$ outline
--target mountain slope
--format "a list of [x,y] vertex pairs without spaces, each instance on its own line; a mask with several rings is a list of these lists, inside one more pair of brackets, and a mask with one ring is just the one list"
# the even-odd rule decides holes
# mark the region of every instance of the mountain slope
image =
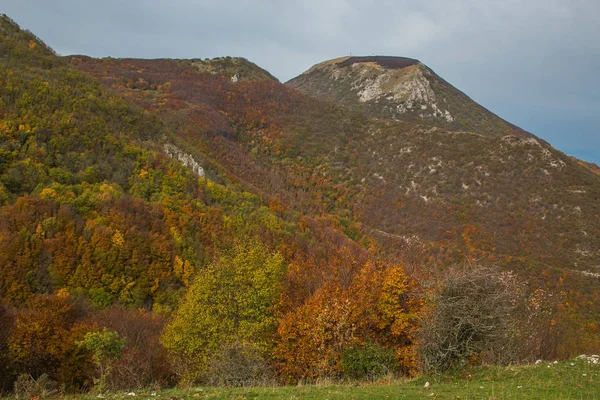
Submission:
[[[38,56],[28,38],[18,31],[2,36],[3,48],[13,49],[0,58],[5,85],[0,88],[2,100],[0,259],[0,298],[17,305],[38,293],[56,293],[61,289],[90,297],[99,307],[117,303],[164,312],[174,308],[193,275],[234,242],[255,235],[282,254],[290,266],[284,278],[281,313],[287,318],[306,304],[337,299],[323,293],[340,293],[352,286],[365,270],[375,276],[390,270],[391,263],[403,263],[417,278],[428,278],[465,260],[499,265],[529,282],[531,293],[544,292],[551,311],[543,327],[556,346],[546,353],[554,356],[600,348],[596,322],[600,316],[598,308],[600,177],[592,170],[484,110],[441,80],[437,83],[426,78],[433,95],[412,96],[419,91],[397,92],[397,103],[385,103],[380,94],[357,104],[357,93],[370,86],[352,89],[356,77],[311,82],[318,93],[341,91],[340,106],[328,100],[316,99],[275,81],[250,65],[217,61],[177,60],[95,59],[83,56],[57,57],[47,51]],[[365,70],[376,83],[378,72],[401,71],[406,82],[428,76],[424,66],[411,60],[379,60],[382,64],[341,60],[326,68]],[[397,110],[406,105],[405,120],[386,119],[392,106]],[[432,112],[420,118],[416,105]],[[255,75],[234,69],[250,67]]]
[[[600,271],[597,224],[600,213],[600,182],[594,169],[557,151],[540,139],[505,122],[473,102],[416,60],[392,57],[354,57],[332,60],[319,64],[286,84],[317,98],[339,103],[345,107],[378,117],[378,122],[372,121],[362,135],[344,136],[341,143],[330,136],[320,149],[338,159],[333,163],[336,173],[344,174],[348,182],[359,182],[364,189],[355,211],[367,231],[390,248],[439,248],[444,255],[430,256],[432,260],[485,259],[508,266],[527,275],[540,268],[554,270],[556,274],[570,274],[591,295]],[[393,121],[399,119],[412,123],[404,124]],[[437,105],[444,99],[445,110]]]
[[463,130],[494,135],[505,135],[509,134],[527,137],[532,135],[503,120],[473,101],[467,96],[441,78],[426,66],[417,60],[402,57],[372,56],[370,57],[344,57],[323,62],[314,66],[299,76],[288,81],[286,85],[304,92],[314,97],[334,102],[366,113],[371,116],[394,119],[435,126],[454,131]]
[[171,139],[171,127],[160,119],[118,95],[88,75],[69,66],[66,60],[57,56],[32,34],[22,30],[6,16],[1,16],[0,24],[0,205],[0,301],[15,305],[25,304],[37,294],[54,294],[60,290],[88,297],[96,305],[104,307],[115,303],[167,312],[176,306],[179,294],[184,291],[195,271],[208,262],[217,251],[245,233],[266,234],[278,239],[288,227],[265,206],[260,198],[225,179],[215,181],[198,179],[202,174],[218,175],[218,167],[207,163],[201,168],[190,154],[176,146]]
[[[0,48],[10,50],[0,54],[0,315],[0,390],[11,389],[19,376],[34,379],[45,373],[64,390],[87,390],[99,381],[92,347],[81,347],[90,337],[108,339],[117,347],[125,346],[119,360],[111,360],[111,385],[127,388],[175,383],[175,372],[182,380],[190,377],[185,370],[239,344],[262,364],[292,370],[296,353],[293,339],[276,355],[273,349],[279,339],[277,325],[285,320],[287,332],[298,330],[310,341],[312,333],[303,329],[304,308],[306,303],[318,312],[329,312],[329,302],[358,288],[368,302],[354,299],[348,304],[360,328],[352,332],[352,345],[376,339],[391,348],[415,352],[410,332],[390,332],[390,325],[413,309],[398,308],[385,312],[376,300],[382,290],[412,296],[412,286],[400,267],[384,261],[356,226],[336,207],[338,188],[306,166],[269,163],[258,147],[271,141],[273,151],[281,152],[276,143],[281,133],[274,122],[280,114],[282,125],[294,109],[316,111],[314,102],[271,79],[232,79],[230,66],[215,62],[211,71],[200,69],[195,60],[95,60],[82,57],[59,58],[50,52],[37,53],[42,44],[7,18],[0,19]],[[200,315],[211,313],[209,333],[192,325],[171,345],[157,343],[164,324],[176,309]],[[341,347],[323,339],[330,360],[323,364],[322,346],[303,349],[304,359],[314,367],[309,378],[340,372]],[[209,290],[201,301],[179,308],[179,299],[186,293],[192,294],[206,278]],[[272,273],[260,270],[267,248],[277,262]],[[244,295],[258,286],[258,301],[249,303]],[[402,368],[415,369],[414,359],[407,361]],[[243,247],[254,261],[236,252]],[[387,282],[392,278],[403,285],[401,289]],[[255,134],[257,148],[247,148]],[[354,241],[343,232],[354,229]],[[331,329],[328,323],[316,320],[315,324]],[[306,368],[299,368],[298,377],[305,377]],[[248,333],[248,324],[259,327]],[[362,278],[368,273],[370,285]]]
[[[532,137],[458,132],[393,121],[377,120],[303,97],[273,82],[250,82],[235,84],[216,77],[209,82],[207,75],[186,73],[188,67],[180,63],[180,71],[167,69],[158,62],[139,60],[130,66],[124,61],[112,61],[99,69],[97,60],[78,66],[107,80],[133,70],[146,80],[172,83],[170,92],[156,98],[158,102],[183,100],[189,117],[189,133],[183,139],[207,146],[231,175],[266,195],[303,212],[327,209],[339,215],[360,221],[365,232],[389,244],[389,250],[405,246],[408,239],[445,253],[444,259],[455,262],[467,257],[477,259],[484,256],[502,264],[517,266],[524,265],[597,273],[600,260],[595,243],[599,235],[597,221],[600,180],[591,170]],[[231,131],[223,131],[224,121],[210,127],[197,123],[198,109],[208,110],[230,121]],[[127,96],[153,107],[142,90],[126,89]]]
[[[138,60],[134,62],[90,60],[77,66],[109,82],[134,71],[143,79],[161,86],[166,82],[172,83],[168,91],[150,96],[143,90],[113,85],[126,96],[149,109],[157,109],[156,104],[165,104],[159,112],[167,119],[175,110],[184,117],[178,137],[190,145],[203,148],[230,176],[289,212],[307,215],[332,213],[350,237],[376,239],[381,253],[392,259],[411,263],[420,271],[436,266],[442,268],[467,260],[497,264],[513,271],[550,296],[547,305],[557,313],[558,324],[547,329],[563,336],[574,326],[594,330],[584,323],[599,318],[597,285],[600,271],[599,237],[600,178],[593,170],[528,134],[502,135],[488,132],[458,132],[407,122],[370,118],[361,113],[304,96],[277,83],[268,81],[230,82],[229,77],[190,72],[188,65],[171,61]],[[557,352],[566,351],[566,339]]]

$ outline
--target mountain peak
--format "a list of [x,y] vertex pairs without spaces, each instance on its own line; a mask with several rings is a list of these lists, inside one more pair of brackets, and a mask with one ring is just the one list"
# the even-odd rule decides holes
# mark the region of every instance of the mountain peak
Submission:
[[307,93],[312,96],[362,111],[369,115],[381,118],[401,120],[428,125],[438,126],[452,131],[469,131],[482,134],[501,135],[533,136],[532,135],[505,121],[473,101],[466,95],[451,85],[418,60],[405,57],[379,56],[340,57],[317,64],[301,75],[289,81],[287,85]]
[[344,67],[359,63],[374,63],[384,68],[389,69],[400,69],[414,65],[419,63],[419,61],[415,59],[405,57],[389,56],[366,56],[354,57],[350,56],[339,62],[336,64],[340,67]]
[[365,63],[379,66],[380,67],[390,69],[399,69],[420,63],[419,61],[411,58],[394,56],[346,56],[324,61],[315,65],[305,72],[305,74],[314,71],[314,70],[328,66],[334,66],[340,68],[351,66],[357,64]]

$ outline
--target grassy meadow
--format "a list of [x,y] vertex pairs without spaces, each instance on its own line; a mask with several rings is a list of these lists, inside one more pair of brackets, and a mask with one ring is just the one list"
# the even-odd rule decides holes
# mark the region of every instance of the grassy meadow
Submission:
[[[425,376],[409,380],[384,380],[372,383],[336,384],[324,382],[314,385],[240,388],[226,388],[200,387],[185,389],[152,390],[117,393],[103,396],[107,399],[160,399],[164,400],[187,399],[416,399],[426,398],[447,399],[591,399],[600,399],[600,366],[587,359],[576,359],[556,363],[542,362],[538,364],[508,367],[488,366],[467,368],[445,374]],[[87,395],[82,397],[69,396],[69,399],[96,399],[100,396]]]

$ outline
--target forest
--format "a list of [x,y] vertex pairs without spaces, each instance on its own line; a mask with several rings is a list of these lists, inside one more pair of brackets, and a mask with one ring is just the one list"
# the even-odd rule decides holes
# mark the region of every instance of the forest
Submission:
[[[547,231],[540,232],[527,212],[508,213],[509,205],[482,212],[468,198],[455,195],[451,186],[439,190],[452,200],[423,208],[414,196],[399,197],[372,174],[363,148],[374,129],[409,137],[421,128],[407,123],[382,121],[307,96],[285,86],[248,61],[228,58],[213,60],[158,60],[94,59],[83,56],[60,57],[31,32],[22,30],[7,16],[0,17],[0,393],[26,394],[36,384],[51,393],[103,392],[110,390],[197,385],[234,386],[312,382],[325,378],[337,380],[372,380],[387,375],[415,377],[424,371],[443,371],[461,366],[563,358],[600,351],[598,279],[560,268],[566,257],[555,243],[570,247],[575,235],[563,219],[548,222]],[[570,173],[541,185],[586,185],[591,196],[600,193],[599,176],[573,161]],[[202,166],[202,174],[189,168],[163,149],[168,145]],[[391,227],[398,226],[426,240],[413,243]],[[490,177],[500,186],[511,181],[500,172]],[[592,217],[588,231],[590,244],[598,228]],[[239,83],[231,81],[231,71],[241,71]],[[509,197],[529,188],[512,186]],[[440,134],[440,141],[459,140]],[[515,231],[519,241],[507,240]]]

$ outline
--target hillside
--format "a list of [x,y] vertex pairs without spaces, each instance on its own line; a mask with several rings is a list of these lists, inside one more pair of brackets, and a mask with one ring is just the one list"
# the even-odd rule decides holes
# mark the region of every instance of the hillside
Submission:
[[[446,252],[456,252],[453,262],[469,256],[477,259],[484,255],[499,263],[509,260],[536,266],[594,273],[600,261],[596,249],[599,180],[592,170],[534,137],[488,135],[477,132],[452,132],[439,128],[380,119],[376,120],[304,97],[276,83],[259,81],[236,84],[208,77],[194,71],[182,61],[115,60],[91,61],[76,65],[110,83],[116,82],[116,77],[134,74],[159,86],[170,83],[169,92],[152,92],[113,84],[114,88],[123,90],[126,96],[150,108],[172,102],[187,112],[190,133],[182,137],[192,143],[202,141],[230,174],[258,190],[265,196],[278,197],[281,202],[305,212],[309,209],[356,217],[367,233],[399,239],[414,237],[426,245],[437,241]],[[305,184],[315,179],[323,181],[320,185]],[[314,196],[326,204],[319,208]]]
[[[598,181],[594,168],[558,152],[542,140],[507,123],[476,104],[416,60],[392,57],[351,57],[322,62],[286,84],[317,98],[334,101],[352,109],[360,109],[380,119],[367,127],[365,134],[345,139],[346,154],[330,140],[324,147],[338,158],[348,157],[340,169],[348,179],[358,180],[368,188],[363,196],[362,219],[370,226],[391,235],[415,236],[428,241],[459,235],[447,232],[449,227],[462,226],[488,242],[488,250],[479,244],[477,251],[491,252],[496,260],[506,256],[520,258],[520,262],[597,273],[598,255],[588,238],[598,236],[594,226],[598,216]],[[418,125],[398,123],[394,120],[418,122]],[[447,106],[443,110],[436,104],[441,101]],[[397,111],[391,112],[390,101]],[[410,216],[427,214],[418,219]]]
[[[5,16],[0,21],[1,33],[0,133],[0,299],[7,304],[22,306],[36,296],[64,291],[89,298],[94,305],[102,307],[119,304],[167,313],[174,309],[196,271],[212,261],[216,254],[247,236],[259,236],[272,247],[305,246],[312,233],[295,234],[298,216],[287,217],[257,193],[229,179],[224,170],[207,154],[177,138],[176,133],[185,137],[186,129],[176,112],[181,104],[170,104],[165,107],[172,116],[163,120],[89,76],[69,66],[67,60],[59,58],[31,33],[20,30],[12,20]],[[216,111],[197,109],[197,113],[209,124],[213,134],[228,136],[231,132],[230,124]],[[168,92],[168,84],[161,88],[120,77],[117,81],[129,90],[150,93]],[[264,79],[260,69],[242,61],[243,71],[231,70],[248,78],[253,73]],[[198,71],[198,61],[185,61],[191,70]],[[220,83],[224,78],[205,74]]]
[[[381,84],[392,70],[403,83],[426,78],[432,92],[418,99],[399,91],[395,110],[407,107],[403,118],[388,113],[391,106],[376,95],[361,108],[342,95],[335,103],[315,92],[317,99],[278,82],[268,72],[244,59],[185,60],[97,59],[84,56],[59,57],[40,40],[3,15],[0,26],[0,298],[0,353],[0,384],[7,388],[24,372],[37,379],[44,371],[70,390],[82,390],[100,382],[91,347],[84,349],[85,338],[115,338],[105,328],[127,340],[109,378],[111,388],[211,381],[224,374],[223,362],[239,357],[283,382],[349,375],[342,359],[353,352],[382,356],[399,375],[418,374],[419,333],[436,293],[444,289],[445,274],[460,274],[459,264],[498,265],[490,282],[520,282],[514,295],[524,301],[510,317],[520,321],[521,359],[567,356],[600,350],[598,281],[600,277],[600,176],[595,168],[565,155],[483,109],[413,59],[339,60],[323,64],[336,70],[339,83],[311,80],[316,91],[345,91],[357,68]],[[490,361],[487,347],[469,353],[473,360]],[[416,100],[423,101],[431,115],[415,115]],[[442,108],[441,99],[452,100]]]
[[488,131],[449,131],[442,128],[384,119],[371,119],[363,114],[306,97],[275,82],[257,81],[234,83],[209,77],[192,70],[185,62],[140,60],[90,60],[77,66],[109,83],[130,73],[160,86],[170,82],[170,90],[153,93],[112,83],[115,89],[149,109],[161,108],[165,118],[173,113],[166,107],[173,103],[187,121],[186,133],[179,137],[196,146],[204,146],[231,177],[294,212],[308,214],[328,212],[336,216],[350,237],[370,236],[379,242],[382,250],[390,259],[429,265],[447,265],[468,260],[490,262],[512,269],[532,281],[532,285],[579,299],[569,304],[592,321],[599,312],[591,300],[595,298],[600,261],[598,249],[600,204],[600,179],[588,167],[557,151],[541,140],[517,130],[515,135],[492,134]]
[[[174,384],[181,379],[198,379],[198,360],[241,340],[260,358],[275,359],[274,346],[279,343],[278,358],[284,360],[297,353],[292,343],[284,344],[276,333],[279,324],[286,320],[287,329],[298,329],[306,302],[312,299],[311,308],[327,310],[328,293],[346,293],[364,284],[359,278],[369,269],[373,286],[361,293],[377,293],[389,273],[403,276],[397,267],[380,259],[366,241],[353,241],[342,232],[346,229],[360,230],[351,221],[328,214],[334,194],[323,194],[331,188],[308,168],[298,168],[293,187],[282,172],[252,160],[258,154],[247,151],[237,139],[246,126],[250,132],[263,132],[268,123],[263,108],[275,106],[269,96],[284,86],[265,76],[261,69],[245,61],[202,62],[224,73],[207,72],[193,60],[94,60],[82,56],[59,58],[32,33],[23,31],[7,15],[0,18],[0,99],[0,321],[0,391],[10,390],[18,379],[48,379],[68,391],[84,390],[108,382],[111,388]],[[207,306],[212,335],[194,358],[181,361],[198,334],[171,339],[163,330],[170,320],[187,322],[180,304],[188,294],[195,295],[208,282],[216,282],[209,293],[212,300],[220,289],[243,295],[227,307]],[[363,318],[367,305],[376,310],[376,298],[351,306],[364,328],[350,336],[353,343],[361,343],[373,335],[385,337],[390,346],[414,347],[403,332],[389,336],[389,325],[405,311],[378,325]],[[122,347],[108,377],[92,352],[98,340],[112,340],[116,348]],[[306,348],[306,358],[313,366],[312,374],[339,371],[339,364],[322,371],[317,348]],[[230,271],[236,278],[220,276],[231,261],[250,268]],[[250,97],[235,87],[258,91]],[[329,356],[336,361],[341,355],[339,347]],[[100,80],[94,78],[94,67],[103,73]],[[258,292],[253,302],[244,294]],[[271,191],[285,186],[279,197]],[[280,361],[281,370],[294,364]],[[286,89],[290,102],[299,101]],[[233,82],[232,71],[242,79]],[[187,331],[175,329],[174,336]],[[307,339],[315,332],[303,332]]]

